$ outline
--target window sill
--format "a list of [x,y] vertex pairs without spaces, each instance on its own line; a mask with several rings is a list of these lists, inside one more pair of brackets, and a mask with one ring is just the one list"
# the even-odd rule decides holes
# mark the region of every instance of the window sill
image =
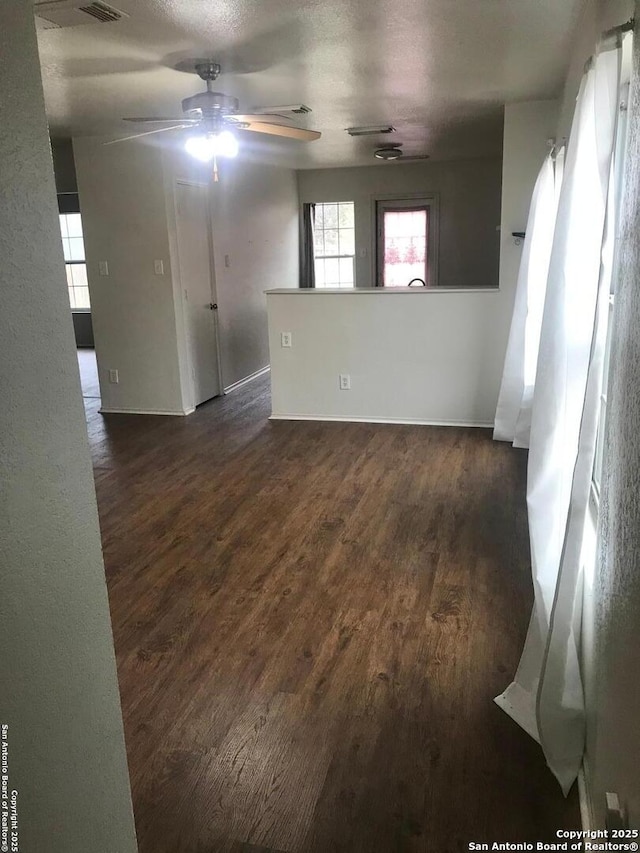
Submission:
[[433,288],[417,287],[387,288],[380,287],[376,288],[301,288],[297,287],[266,290],[266,294],[310,295],[329,294],[364,295],[371,294],[382,295],[405,294],[476,294],[481,293],[500,294],[500,287],[480,287],[462,288],[438,286]]

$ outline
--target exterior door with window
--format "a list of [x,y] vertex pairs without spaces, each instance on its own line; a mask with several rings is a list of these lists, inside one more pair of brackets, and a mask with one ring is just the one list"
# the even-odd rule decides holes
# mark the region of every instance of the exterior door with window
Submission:
[[436,208],[433,199],[416,199],[381,200],[376,203],[377,219],[377,285],[384,287],[407,287],[413,280],[413,286],[424,286],[432,287],[437,285]]

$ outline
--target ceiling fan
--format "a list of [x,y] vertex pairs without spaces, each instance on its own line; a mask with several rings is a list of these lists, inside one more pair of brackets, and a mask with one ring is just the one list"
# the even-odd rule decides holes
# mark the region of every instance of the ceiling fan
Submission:
[[[216,157],[235,157],[238,151],[238,142],[233,131],[251,131],[306,142],[314,141],[322,136],[320,132],[297,127],[288,123],[286,117],[270,113],[239,114],[239,99],[212,90],[212,84],[219,76],[222,67],[211,59],[197,59],[180,62],[175,69],[196,73],[206,84],[206,90],[182,100],[183,117],[136,117],[123,119],[130,122],[168,125],[106,142],[106,146],[157,133],[192,128],[194,132],[186,140],[185,148],[194,157],[204,162],[215,161]],[[276,117],[279,121],[267,121]]]
[[426,154],[410,155],[405,154],[402,150],[403,142],[399,142],[380,147],[373,151],[374,157],[387,162],[394,161],[404,161],[402,162],[428,160],[430,155]]

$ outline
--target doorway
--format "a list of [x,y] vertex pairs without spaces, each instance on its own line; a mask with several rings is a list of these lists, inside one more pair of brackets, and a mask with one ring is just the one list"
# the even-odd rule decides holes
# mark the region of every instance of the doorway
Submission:
[[179,272],[181,284],[185,333],[193,391],[193,405],[196,406],[220,394],[222,390],[218,345],[217,308],[214,289],[210,232],[210,214],[208,202],[208,189],[206,185],[178,180],[176,184],[176,231]]

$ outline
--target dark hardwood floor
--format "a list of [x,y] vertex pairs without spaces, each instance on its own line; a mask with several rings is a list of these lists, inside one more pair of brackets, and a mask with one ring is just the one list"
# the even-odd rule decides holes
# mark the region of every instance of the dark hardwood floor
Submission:
[[91,397],[100,400],[100,391],[95,349],[91,348],[83,347],[77,349],[77,356],[83,397]]
[[532,601],[524,495],[524,457],[483,430],[327,423],[269,422],[268,382],[262,381],[204,406],[188,418],[99,415],[96,400],[86,400],[116,647],[140,853],[389,852],[459,853],[473,841],[554,840],[557,828],[580,826],[576,792],[564,800],[537,747],[491,700],[511,681],[522,648]]

